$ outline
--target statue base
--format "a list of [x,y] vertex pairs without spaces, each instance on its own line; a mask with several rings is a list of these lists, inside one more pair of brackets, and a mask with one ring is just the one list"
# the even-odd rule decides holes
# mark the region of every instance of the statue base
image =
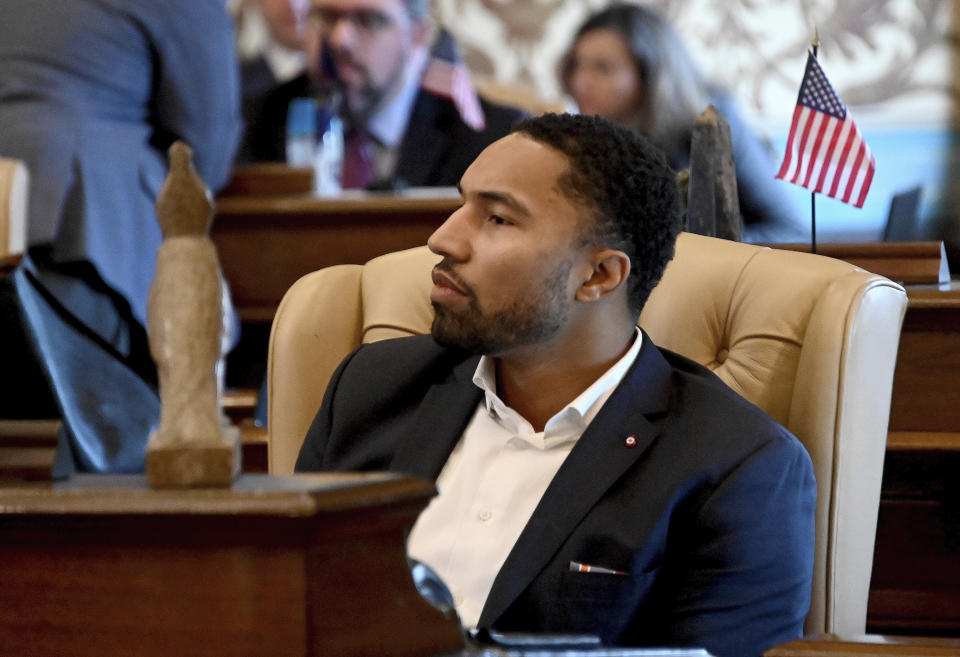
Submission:
[[207,442],[162,442],[154,440],[155,436],[151,436],[146,455],[146,474],[150,488],[192,488],[201,487],[228,488],[240,473],[242,460],[240,435],[236,427],[224,426],[221,439]]

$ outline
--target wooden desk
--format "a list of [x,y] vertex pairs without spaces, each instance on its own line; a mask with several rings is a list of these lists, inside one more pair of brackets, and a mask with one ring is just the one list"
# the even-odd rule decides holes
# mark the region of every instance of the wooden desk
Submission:
[[[51,467],[57,445],[61,420],[16,420],[0,419],[0,486],[11,481],[49,481],[51,477]],[[245,417],[235,422],[240,430],[242,453],[242,471],[248,473],[266,473],[268,469],[267,446],[267,433],[265,428],[255,426],[251,418]]]
[[311,167],[291,167],[283,163],[275,163],[267,162],[235,166],[228,184],[218,193],[220,197],[243,196],[296,195],[311,193],[313,172]]
[[0,256],[0,278],[12,272],[20,262],[23,257],[19,254],[10,254],[6,255]]
[[[896,282],[905,284],[946,283],[951,279],[944,244],[940,240],[926,242],[872,242],[850,243],[826,243],[818,244],[817,254],[846,261],[867,271],[882,275]],[[811,246],[807,243],[775,243],[766,245],[774,248],[804,252],[810,252]]]
[[945,638],[922,638],[880,635],[860,635],[852,636],[820,635],[813,637],[800,639],[776,646],[764,652],[764,657],[948,657],[960,654],[960,640]]
[[890,423],[893,444],[916,442],[918,438],[898,435],[919,432],[960,433],[960,280],[946,285],[912,285],[907,287],[909,301],[901,336],[894,384]]
[[434,493],[433,485],[421,479],[385,474],[325,474],[279,478],[245,475],[229,490],[152,491],[145,487],[145,478],[80,476],[62,485],[0,487],[0,654],[42,657],[124,655],[167,657],[171,655],[259,655],[308,656],[433,655],[462,648],[464,640],[457,619],[441,614],[422,599],[412,584],[403,547],[403,533]]
[[[841,259],[907,284],[908,305],[900,340],[892,394],[891,412],[868,609],[867,631],[881,633],[960,634],[960,484],[956,483],[960,469],[960,282],[928,283],[946,279],[947,267],[941,243],[821,244],[819,253]],[[771,245],[780,248],[808,251],[809,245]],[[923,279],[929,284],[914,284]]]
[[960,471],[960,282],[944,285],[907,286],[909,303],[902,331],[894,380],[890,422],[868,611],[869,632],[943,634],[960,635],[960,486],[957,482]]
[[438,189],[429,192],[430,196],[384,194],[374,193],[330,199],[306,195],[294,196],[229,197],[217,200],[211,236],[219,251],[223,271],[231,286],[234,302],[242,319],[249,321],[270,321],[283,294],[299,277],[322,267],[348,263],[361,264],[378,255],[425,244],[429,236],[460,204],[455,191]]

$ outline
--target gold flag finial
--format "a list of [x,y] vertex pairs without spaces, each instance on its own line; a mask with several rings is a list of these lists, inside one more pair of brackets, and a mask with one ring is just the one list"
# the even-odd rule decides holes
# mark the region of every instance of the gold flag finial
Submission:
[[814,26],[814,31],[812,40],[811,44],[814,54],[816,55],[818,49],[820,44],[818,30],[816,26]]

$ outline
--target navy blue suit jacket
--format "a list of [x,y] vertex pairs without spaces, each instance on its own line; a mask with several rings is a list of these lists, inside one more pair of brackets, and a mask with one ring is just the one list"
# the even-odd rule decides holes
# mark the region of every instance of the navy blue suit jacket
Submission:
[[[756,656],[769,646],[800,635],[809,604],[813,557],[815,488],[809,456],[796,438],[698,364],[655,346],[646,334],[639,357],[559,469],[496,578],[478,625],[506,631],[592,633],[608,644],[702,646],[718,657]],[[437,345],[429,335],[375,343],[358,348],[336,371],[299,455],[297,470],[392,470],[436,478],[480,401],[481,393],[471,380],[479,357]],[[573,561],[623,571],[626,575],[570,572]]]

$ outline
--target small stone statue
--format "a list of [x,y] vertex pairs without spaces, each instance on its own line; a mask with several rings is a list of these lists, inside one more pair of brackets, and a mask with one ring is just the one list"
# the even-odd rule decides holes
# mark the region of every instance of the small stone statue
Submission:
[[227,423],[220,410],[221,388],[218,367],[223,355],[226,328],[223,304],[225,288],[215,247],[208,235],[212,214],[212,203],[209,192],[193,168],[191,148],[177,141],[169,149],[170,171],[159,193],[156,210],[164,239],[158,251],[155,276],[149,293],[147,320],[150,350],[158,368],[161,403],[160,427],[148,439],[146,471],[151,487],[229,486],[240,470],[238,431]]

